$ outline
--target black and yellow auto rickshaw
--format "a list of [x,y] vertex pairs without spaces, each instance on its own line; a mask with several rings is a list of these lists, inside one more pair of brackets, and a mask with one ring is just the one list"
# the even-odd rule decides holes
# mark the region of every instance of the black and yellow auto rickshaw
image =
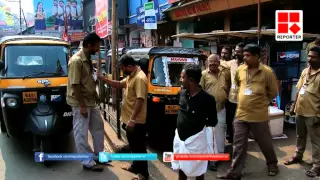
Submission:
[[148,134],[149,144],[159,149],[169,150],[172,149],[172,144],[176,127],[177,113],[179,109],[179,93],[181,89],[180,74],[184,66],[189,63],[199,64],[201,66],[203,61],[207,58],[200,49],[169,47],[155,47],[151,48],[131,49],[125,54],[131,55],[135,60],[139,61],[139,65],[146,74],[148,79],[148,92],[147,115]]
[[68,44],[58,38],[41,36],[8,36],[0,39],[1,49],[0,72],[1,70],[0,87],[1,104],[0,115],[1,131],[9,136],[20,136],[31,135],[35,151],[50,152],[51,150],[52,137],[56,135],[61,135],[69,133],[72,129],[72,115],[71,108],[66,102],[66,90],[68,78],[67,69],[68,58],[70,53],[70,48]]

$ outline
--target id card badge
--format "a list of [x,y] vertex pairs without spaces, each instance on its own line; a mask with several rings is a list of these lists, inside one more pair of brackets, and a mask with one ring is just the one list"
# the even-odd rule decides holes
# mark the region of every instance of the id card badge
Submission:
[[97,74],[93,73],[95,74],[92,74],[92,76],[95,82],[96,80],[97,82]]
[[304,95],[306,90],[306,87],[304,86],[302,86],[299,92],[300,95]]
[[247,87],[244,91],[244,95],[248,95],[246,96],[251,95],[252,95],[252,90],[251,89]]
[[232,84],[231,88],[234,89],[236,89],[236,85],[234,84]]

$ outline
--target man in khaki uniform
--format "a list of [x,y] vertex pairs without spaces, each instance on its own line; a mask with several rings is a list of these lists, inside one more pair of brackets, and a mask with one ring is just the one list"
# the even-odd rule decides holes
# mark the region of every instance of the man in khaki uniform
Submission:
[[226,103],[226,114],[227,134],[227,138],[229,142],[229,143],[233,143],[233,123],[237,107],[237,89],[238,89],[235,82],[235,78],[236,72],[239,66],[243,64],[243,52],[244,44],[240,43],[236,45],[234,56],[235,54],[235,59],[228,61],[227,64],[228,68],[230,68],[231,80],[231,87],[229,93],[228,101]]
[[[208,57],[208,69],[203,71],[201,79],[200,84],[204,90],[215,98],[216,102],[216,107],[218,118],[218,122],[215,127],[214,134],[214,149],[215,153],[219,154],[220,153],[224,153],[225,145],[226,123],[226,115],[225,104],[228,98],[229,91],[231,82],[230,75],[230,71],[220,66],[220,58],[217,54],[213,54]],[[217,170],[217,162],[209,162],[209,170]]]
[[303,157],[304,152],[306,148],[307,138],[307,132],[309,132],[311,140],[312,146],[312,150],[313,168],[307,171],[306,175],[310,177],[315,177],[320,175],[320,46],[315,46],[310,49],[308,56],[308,62],[310,66],[303,71],[297,85],[297,97],[292,107],[291,112],[293,109],[296,114],[296,122],[297,144],[296,153],[291,159],[287,160],[284,164],[289,165],[301,162]]
[[231,166],[226,174],[221,176],[216,177],[220,179],[240,179],[243,168],[244,168],[248,144],[248,137],[250,132],[252,133],[262,152],[267,162],[269,176],[276,176],[278,172],[277,162],[278,163],[276,154],[274,150],[269,125],[269,121],[268,108],[271,101],[278,93],[277,84],[277,80],[275,75],[271,68],[263,64],[259,61],[260,53],[260,47],[254,44],[249,44],[244,47],[244,60],[246,64],[239,67],[236,73],[235,79],[238,89],[238,107],[234,124],[234,137],[232,161]]
[[[91,147],[88,143],[88,129],[92,135],[95,155],[98,156],[98,152],[103,152],[104,146],[104,127],[99,108],[96,103],[98,99],[95,86],[96,87],[92,63],[90,57],[100,50],[100,45],[101,39],[96,33],[89,33],[84,39],[83,44],[83,48],[70,58],[68,65],[68,75],[67,98],[67,103],[72,107],[73,115],[73,125],[75,142],[78,153],[92,153]],[[82,161],[84,170],[103,171],[103,168],[98,161],[89,160],[87,161]]]
[[[126,134],[131,152],[134,153],[147,153],[146,148],[146,128],[147,104],[147,97],[148,93],[147,88],[147,78],[144,72],[140,68],[135,60],[131,56],[125,55],[120,60],[122,72],[128,75],[126,78],[121,81],[110,80],[99,74],[99,79],[110,85],[114,88],[125,88],[122,107],[121,108],[121,121],[126,124]],[[139,180],[146,179],[149,177],[147,161],[134,161],[132,165],[122,168],[133,173],[138,175],[132,179]]]

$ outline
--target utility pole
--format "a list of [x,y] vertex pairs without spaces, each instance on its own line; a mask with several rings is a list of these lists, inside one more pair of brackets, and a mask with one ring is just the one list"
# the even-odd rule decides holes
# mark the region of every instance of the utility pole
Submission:
[[111,38],[112,54],[112,73],[113,79],[116,79],[117,63],[116,51],[117,43],[117,33],[116,22],[117,24],[116,15],[116,11],[117,13],[116,6],[116,0],[112,0],[112,34]]
[[258,23],[257,21],[258,27],[258,46],[260,46],[260,41],[261,27],[261,0],[258,0]]
[[[118,78],[119,76],[119,71],[117,67],[117,57],[118,59],[117,50],[117,16],[116,18],[117,12],[117,2],[116,0],[112,0],[112,33],[111,37],[112,55],[112,75],[114,80]],[[113,103],[116,102],[116,108],[117,114],[116,112],[117,124],[117,135],[120,140],[121,138],[121,133],[120,110],[120,89],[113,89],[112,91],[113,97],[112,95]]]

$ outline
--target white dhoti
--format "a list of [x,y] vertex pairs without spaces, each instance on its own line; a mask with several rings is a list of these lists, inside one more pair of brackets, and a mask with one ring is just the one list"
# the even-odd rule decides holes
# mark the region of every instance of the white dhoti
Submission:
[[[188,138],[184,141],[181,141],[177,130],[176,129],[175,134],[173,146],[173,153],[176,154],[212,154],[214,153],[213,148],[213,128],[211,127],[204,127],[204,129],[198,133]],[[208,161],[172,161],[172,169],[175,170],[181,170],[189,177],[195,177],[200,176],[206,173],[208,164]]]

